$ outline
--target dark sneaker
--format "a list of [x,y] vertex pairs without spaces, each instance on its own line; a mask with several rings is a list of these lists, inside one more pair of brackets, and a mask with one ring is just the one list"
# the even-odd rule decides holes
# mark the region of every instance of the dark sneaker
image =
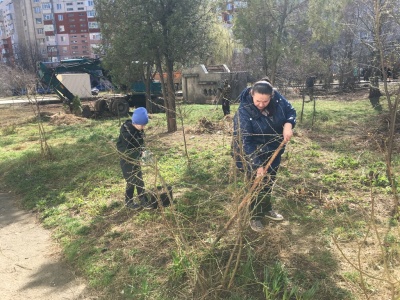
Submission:
[[143,196],[145,197],[140,197],[140,204],[143,209],[149,210],[154,208],[153,204],[149,201],[148,201],[147,197]]
[[282,215],[277,212],[273,210],[272,210],[268,212],[267,213],[265,216],[266,218],[276,221],[282,221],[284,219]]
[[256,219],[252,219],[251,221],[250,219],[250,226],[252,230],[256,232],[260,232],[264,230],[265,228],[265,227],[261,221],[261,220]]
[[129,201],[127,202],[126,202],[125,206],[130,209],[135,210],[141,210],[142,208],[143,207],[139,204],[132,202],[134,201]]

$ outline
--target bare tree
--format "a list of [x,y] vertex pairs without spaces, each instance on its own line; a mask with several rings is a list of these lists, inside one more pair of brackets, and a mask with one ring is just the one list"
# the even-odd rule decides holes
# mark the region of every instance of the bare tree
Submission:
[[235,19],[234,33],[236,38],[241,42],[243,46],[251,51],[252,58],[257,66],[258,64],[258,70],[254,69],[254,75],[259,78],[264,75],[268,75],[274,84],[277,75],[279,63],[293,48],[295,40],[293,27],[297,26],[303,28],[305,18],[301,18],[306,11],[308,1],[304,0],[292,0],[276,1],[252,0],[247,2],[247,8],[241,9],[238,13]]
[[[177,64],[186,64],[209,56],[208,50],[211,42],[209,28],[214,19],[211,14],[212,10],[208,0],[127,0],[116,3],[110,0],[99,0],[95,3],[104,36],[106,59],[115,76],[122,70],[129,68],[131,62],[137,61],[155,64],[160,75],[167,74],[163,92],[167,116],[168,131],[172,132],[177,130],[176,116],[175,93],[173,78],[174,69]],[[108,12],[110,5],[114,7],[112,15]],[[121,48],[126,50],[124,52],[120,51]],[[127,7],[134,8],[128,10]]]
[[41,61],[44,59],[39,46],[36,44],[28,43],[30,44],[17,44],[15,47],[15,58],[16,56],[15,64],[24,70],[28,71],[29,72],[36,73],[37,71],[37,63]]

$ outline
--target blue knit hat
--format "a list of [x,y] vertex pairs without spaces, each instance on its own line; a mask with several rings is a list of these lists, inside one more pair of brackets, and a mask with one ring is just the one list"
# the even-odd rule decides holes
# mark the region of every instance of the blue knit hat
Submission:
[[132,123],[138,125],[146,125],[148,122],[148,114],[146,108],[142,107],[139,107],[134,110],[132,117]]

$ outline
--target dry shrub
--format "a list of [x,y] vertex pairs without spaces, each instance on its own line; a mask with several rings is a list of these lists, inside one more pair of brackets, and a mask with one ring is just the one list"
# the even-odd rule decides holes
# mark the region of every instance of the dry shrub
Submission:
[[67,125],[80,124],[84,124],[88,122],[88,119],[76,116],[72,114],[55,114],[50,117],[50,121],[49,122],[50,124],[59,126],[60,125]]
[[30,117],[26,120],[26,122],[30,123],[38,121],[39,117],[41,121],[49,121],[53,115],[53,113],[49,112],[40,112],[39,115],[35,115]]
[[233,126],[232,117],[228,115],[228,116],[223,117],[225,118],[217,122],[213,122],[209,120],[205,117],[199,119],[198,124],[193,127],[190,127],[186,129],[187,134],[188,133],[199,134],[209,133],[210,134],[222,132],[227,133],[232,133],[232,130]]

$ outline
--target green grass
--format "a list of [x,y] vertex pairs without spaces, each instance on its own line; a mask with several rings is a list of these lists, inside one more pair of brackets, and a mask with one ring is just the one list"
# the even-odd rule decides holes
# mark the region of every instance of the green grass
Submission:
[[[379,118],[379,113],[372,109],[368,100],[341,101],[317,100],[317,113],[314,125],[311,129],[312,106],[306,104],[302,123],[298,123],[295,134],[284,155],[274,192],[275,205],[287,219],[287,225],[270,225],[264,234],[249,232],[245,214],[223,237],[215,249],[210,250],[210,243],[234,212],[237,204],[243,199],[246,189],[241,176],[231,164],[229,131],[222,130],[222,110],[210,105],[181,105],[178,111],[178,133],[167,134],[165,115],[153,115],[146,131],[146,145],[154,154],[157,163],[143,166],[146,187],[150,189],[165,182],[173,186],[174,206],[161,211],[132,212],[125,209],[123,203],[125,185],[119,166],[119,159],[114,147],[121,121],[115,119],[87,121],[83,124],[53,125],[45,120],[44,127],[52,155],[51,159],[42,158],[36,122],[29,121],[24,124],[24,130],[8,127],[3,129],[0,145],[0,171],[2,183],[21,197],[24,208],[37,211],[44,226],[53,230],[53,236],[62,245],[66,259],[87,279],[91,286],[105,299],[202,299],[354,299],[359,297],[359,274],[349,265],[340,263],[343,259],[331,240],[333,236],[347,252],[349,260],[356,261],[355,250],[370,228],[371,191],[379,205],[375,212],[385,251],[381,254],[375,236],[369,230],[367,243],[369,251],[389,260],[394,269],[399,260],[399,243],[398,220],[387,214],[391,207],[392,197],[385,171],[384,154],[376,150],[376,142],[368,135],[379,125],[372,121]],[[204,119],[213,123],[216,128],[213,134],[199,130]],[[369,284],[383,294],[388,292],[383,284],[368,279]],[[393,159],[393,174],[400,174],[399,159],[397,152]],[[383,262],[371,256],[365,263],[381,267]],[[186,134],[187,148],[185,148],[181,125],[182,116]],[[296,100],[292,102],[300,115],[301,102]],[[239,240],[242,250],[239,257],[236,245]],[[232,112],[236,111],[238,105],[232,105]],[[234,260],[228,265],[231,252]],[[338,278],[345,278],[345,284]]]

